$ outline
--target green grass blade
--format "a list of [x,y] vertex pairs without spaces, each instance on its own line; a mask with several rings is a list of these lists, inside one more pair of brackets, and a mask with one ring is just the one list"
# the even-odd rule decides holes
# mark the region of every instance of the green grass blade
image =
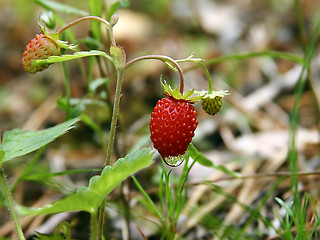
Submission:
[[262,51],[260,52],[255,52],[243,53],[226,56],[218,57],[213,59],[207,60],[203,63],[206,65],[211,65],[216,64],[222,62],[228,61],[241,60],[258,57],[263,57],[278,58],[292,61],[299,64],[303,64],[305,62],[304,61],[303,57],[302,57],[292,54],[284,52],[274,51]]
[[188,148],[188,152],[190,156],[191,157],[200,164],[207,167],[211,167],[224,173],[233,177],[237,178],[240,176],[239,173],[232,171],[231,171],[222,165],[216,165],[195,148],[195,146],[191,143]]
[[73,14],[82,16],[86,16],[90,14],[89,13],[81,9],[76,8],[65,4],[54,1],[48,0],[33,0],[33,2],[46,9],[51,10],[57,11],[69,14]]
[[46,9],[51,10],[57,11],[69,14],[73,14],[82,16],[86,16],[90,14],[89,13],[83,10],[61,3],[57,2],[58,1],[44,0],[33,0],[33,2],[34,2],[40,6],[41,6]]
[[296,173],[298,169],[297,155],[298,155],[296,144],[296,135],[299,123],[300,105],[301,100],[308,76],[308,72],[310,65],[312,59],[316,49],[317,44],[317,40],[320,35],[320,20],[318,20],[317,24],[314,30],[310,41],[307,46],[305,60],[303,66],[296,88],[294,103],[291,113],[290,123],[289,138],[289,149],[287,158],[289,162],[289,167],[292,174],[291,182],[292,188],[294,192],[294,202],[298,204],[299,203],[298,188],[298,177]]
[[[102,5],[103,1],[99,0],[89,0],[88,3],[89,3],[90,15],[101,17],[103,7]],[[92,21],[91,24],[91,28],[93,36],[96,40],[100,41],[101,37],[100,22],[96,21]]]
[[157,207],[156,207],[154,203],[147,193],[145,191],[138,181],[133,175],[132,178],[135,184],[139,190],[145,198],[146,199],[148,203],[151,207],[154,212],[158,217],[161,221],[163,223],[164,223],[164,219],[161,214]]
[[[265,205],[267,201],[270,197],[277,189],[279,185],[285,178],[283,177],[284,178],[280,178],[264,196],[260,201],[258,205],[253,211],[250,215],[249,219],[246,222],[246,223],[237,234],[234,239],[240,239],[242,235],[243,235],[245,231],[252,223],[255,220],[259,213],[262,207],[265,206]],[[273,226],[269,220],[265,219],[264,224],[269,227],[273,227]]]

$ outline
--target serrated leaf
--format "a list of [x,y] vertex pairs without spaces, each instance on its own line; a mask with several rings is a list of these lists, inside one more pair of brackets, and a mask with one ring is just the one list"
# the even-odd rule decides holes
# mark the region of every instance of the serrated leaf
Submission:
[[73,54],[66,54],[59,56],[50,56],[48,59],[34,60],[32,62],[34,65],[49,64],[60,62],[62,62],[76,59],[91,56],[102,56],[112,61],[111,57],[104,52],[102,51],[94,50],[90,50],[92,51],[85,51],[77,52]]
[[69,130],[73,128],[75,123],[80,120],[77,118],[68,121],[55,126],[48,129],[35,131],[23,131],[19,129],[12,129],[14,130],[4,132],[2,145],[1,146],[1,150],[5,152],[3,159],[2,157],[2,162],[8,161],[16,157],[25,155],[31,152],[36,150],[54,140],[58,137],[64,134]]
[[236,172],[232,171],[228,169],[222,165],[216,165],[195,148],[193,144],[190,144],[188,148],[188,152],[191,158],[198,162],[200,164],[207,167],[211,167],[215,169],[225,173],[226,174],[237,178],[240,175]]
[[124,158],[118,160],[113,167],[109,166],[105,167],[100,175],[95,176],[90,179],[88,187],[80,186],[75,193],[68,196],[49,205],[47,205],[41,208],[30,208],[19,206],[17,206],[18,212],[22,215],[54,214],[59,212],[82,211],[92,213],[96,212],[103,199],[121,183],[125,179],[136,172],[150,165],[152,162],[153,153],[150,148],[144,148],[144,149],[131,153]]
[[89,13],[85,11],[68,5],[60,3],[56,1],[46,0],[32,0],[36,3],[46,9],[51,10],[57,11],[69,14],[74,14],[82,16],[86,16],[90,14]]

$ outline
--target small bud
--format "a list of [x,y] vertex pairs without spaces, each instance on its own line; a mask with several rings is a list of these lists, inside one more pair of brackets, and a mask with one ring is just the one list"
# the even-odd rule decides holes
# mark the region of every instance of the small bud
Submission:
[[110,23],[111,27],[115,26],[117,23],[119,19],[119,15],[117,11],[116,13],[112,15],[110,19]]
[[56,24],[55,17],[54,19],[53,13],[52,11],[49,11],[41,13],[40,17],[40,21],[41,21],[50,29],[54,29]]

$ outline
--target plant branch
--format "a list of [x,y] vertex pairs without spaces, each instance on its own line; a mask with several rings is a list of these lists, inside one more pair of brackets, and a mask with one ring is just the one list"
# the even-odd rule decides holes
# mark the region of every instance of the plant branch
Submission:
[[6,202],[7,200],[9,210],[17,232],[19,240],[25,240],[25,238],[20,224],[18,218],[16,211],[15,211],[13,198],[9,189],[8,186],[1,164],[0,165],[0,179],[3,190],[5,196]]
[[91,238],[89,239],[94,240],[98,239],[97,238],[97,232],[98,228],[97,219],[97,211],[93,212],[95,213],[91,213]]
[[127,62],[124,66],[124,68],[127,68],[132,64],[139,61],[144,60],[153,59],[162,61],[168,65],[168,62],[174,65],[174,66],[179,73],[180,79],[180,90],[181,94],[183,94],[184,86],[184,79],[183,72],[178,62],[170,57],[162,55],[146,55],[144,56],[138,57],[131,60]]
[[213,91],[212,80],[209,72],[205,65],[201,62],[199,62],[197,63],[201,66],[204,71],[205,72],[208,83],[209,88],[208,92],[209,94],[213,93]]
[[105,24],[107,27],[109,34],[110,40],[113,45],[116,45],[115,39],[113,33],[113,24],[112,26],[109,22],[102,18],[97,16],[84,16],[86,17],[82,17],[75,20],[58,30],[57,33],[60,34],[62,33],[69,28],[83,21],[88,20],[96,20],[101,22]]
[[75,20],[71,22],[57,31],[58,34],[60,34],[69,28],[85,20],[97,20],[103,23],[109,28],[110,28],[110,23],[104,19],[96,16],[84,16],[86,17],[82,17]]
[[122,84],[124,77],[124,69],[117,69],[117,79],[116,90],[114,100],[115,98],[114,103],[111,122],[109,139],[107,149],[106,156],[106,160],[105,164],[108,165],[112,165],[111,162],[111,158],[114,140],[115,138],[116,127],[119,110],[120,101]]

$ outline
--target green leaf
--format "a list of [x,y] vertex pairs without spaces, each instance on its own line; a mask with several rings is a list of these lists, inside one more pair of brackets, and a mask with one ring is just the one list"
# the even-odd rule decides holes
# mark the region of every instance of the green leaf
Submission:
[[107,20],[110,21],[111,17],[116,13],[119,8],[125,8],[129,6],[130,4],[130,2],[126,0],[124,0],[115,2],[113,4],[112,3],[108,9],[107,16]]
[[54,1],[48,0],[32,0],[36,3],[46,9],[51,10],[57,11],[69,14],[73,14],[82,16],[86,16],[90,14],[89,13],[85,11],[71,6]]
[[48,129],[35,131],[23,131],[19,129],[14,129],[10,131],[6,131],[3,136],[3,141],[1,147],[1,152],[5,152],[2,162],[8,161],[16,157],[25,155],[40,148],[41,147],[51,142],[60,136],[64,134],[69,130],[73,128],[75,123],[80,120],[77,118],[68,121],[55,126]]
[[96,79],[91,82],[90,81],[89,88],[90,92],[95,92],[99,87],[103,85],[108,84],[108,83],[110,80],[110,78],[98,78]]
[[174,71],[176,72],[179,70],[169,61],[164,61],[164,62],[168,67],[169,68]]
[[121,183],[124,179],[138,171],[150,165],[152,162],[153,153],[150,148],[146,148],[132,153],[118,160],[113,167],[107,166],[103,169],[102,173],[91,178],[88,187],[80,186],[75,193],[68,196],[49,205],[47,205],[41,208],[29,208],[20,206],[16,206],[20,214],[25,215],[53,214],[61,212],[76,211],[85,211],[91,213],[96,212],[103,199]]
[[51,235],[44,234],[36,232],[36,235],[34,239],[39,240],[65,240],[66,238],[58,233],[55,233]]
[[211,167],[215,169],[225,173],[226,174],[237,178],[238,176],[239,178],[239,173],[232,171],[221,165],[216,165],[211,161],[207,158],[195,148],[193,144],[190,144],[188,148],[188,152],[190,156],[191,157],[200,164],[207,167]]
[[49,64],[60,62],[62,62],[76,59],[91,56],[102,56],[112,61],[111,57],[104,52],[102,51],[94,50],[90,50],[92,51],[85,51],[77,52],[73,54],[66,54],[59,56],[50,56],[48,59],[34,60],[32,62],[34,65]]
[[117,46],[113,45],[111,45],[110,49],[110,53],[113,59],[114,63],[117,68],[122,68],[124,65],[126,61],[126,55],[122,47]]
[[1,148],[0,151],[0,162],[1,164],[3,157],[4,159],[5,152],[5,150],[4,152]]
[[91,50],[101,50],[105,47],[104,46],[101,42],[96,39],[92,37],[87,37],[85,38],[80,39],[76,42],[81,43],[83,43],[85,46]]
[[[95,16],[101,17],[103,6],[103,1],[99,0],[90,0],[87,2],[90,10],[90,15]],[[101,40],[101,30],[100,26],[101,22],[99,21],[91,21],[91,28],[92,36],[99,41]]]

